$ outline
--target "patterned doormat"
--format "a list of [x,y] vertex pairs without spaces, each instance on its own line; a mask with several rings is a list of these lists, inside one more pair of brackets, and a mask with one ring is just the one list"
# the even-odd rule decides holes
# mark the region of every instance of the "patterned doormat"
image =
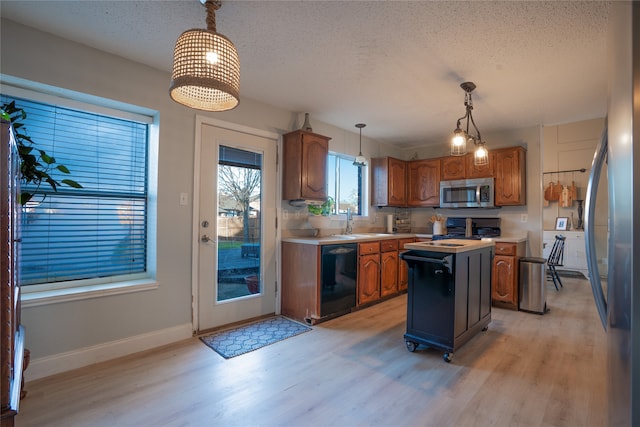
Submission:
[[234,329],[218,332],[210,335],[199,337],[204,343],[226,359],[250,352],[274,343],[311,330],[311,328],[303,324],[288,319],[281,316],[276,316],[271,318],[260,321]]

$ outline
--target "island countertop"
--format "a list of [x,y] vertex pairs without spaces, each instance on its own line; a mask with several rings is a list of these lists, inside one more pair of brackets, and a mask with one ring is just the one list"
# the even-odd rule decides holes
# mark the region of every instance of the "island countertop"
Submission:
[[482,248],[494,246],[496,241],[489,239],[476,240],[462,239],[446,239],[442,240],[419,242],[405,244],[405,249],[437,252],[456,253],[460,253]]

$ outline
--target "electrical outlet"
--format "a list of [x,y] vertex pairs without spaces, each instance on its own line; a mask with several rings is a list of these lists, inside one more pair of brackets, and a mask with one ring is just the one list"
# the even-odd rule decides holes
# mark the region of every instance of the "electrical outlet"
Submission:
[[180,204],[181,206],[185,206],[188,205],[188,194],[183,192],[184,193],[180,193]]
[[528,220],[528,214],[521,214],[521,222],[526,223]]
[[282,212],[282,216],[284,220],[287,220],[288,218],[288,214],[289,214],[288,210],[284,209]]

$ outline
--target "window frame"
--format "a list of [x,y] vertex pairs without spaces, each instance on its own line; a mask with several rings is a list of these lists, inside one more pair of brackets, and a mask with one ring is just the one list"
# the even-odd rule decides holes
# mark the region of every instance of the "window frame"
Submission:
[[23,286],[21,291],[23,307],[29,307],[127,293],[149,290],[159,288],[156,279],[157,260],[157,174],[159,135],[159,111],[153,110],[103,98],[32,82],[0,74],[1,91],[3,95],[84,111],[91,113],[144,123],[148,125],[147,146],[147,179],[146,272],[96,278],[64,281]]
[[[367,218],[369,214],[368,182],[366,178],[368,175],[368,165],[360,167],[352,166],[358,169],[358,177],[360,190],[359,205],[358,209],[359,213],[352,216],[355,218]],[[329,150],[327,162],[327,176],[329,179],[330,169],[331,158],[342,159],[352,163],[355,159],[355,157],[341,153],[330,151]],[[337,199],[331,216],[342,217],[346,217],[346,213],[342,213],[338,212],[339,205]],[[334,166],[335,174],[334,179],[337,186],[339,175],[339,169]]]

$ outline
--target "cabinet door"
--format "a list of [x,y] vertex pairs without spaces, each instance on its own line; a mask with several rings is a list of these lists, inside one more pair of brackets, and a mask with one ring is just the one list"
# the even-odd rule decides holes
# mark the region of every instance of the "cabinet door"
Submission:
[[395,250],[394,252],[383,252],[381,255],[381,297],[383,297],[394,294],[398,291],[398,285],[397,281],[398,275],[398,254]]
[[525,153],[523,147],[515,147],[507,149],[497,150],[495,154],[496,167],[495,168],[495,206],[526,205],[526,168]]
[[419,160],[408,162],[408,181],[407,185],[408,189],[408,205],[412,207],[422,207],[439,206],[440,200],[440,159],[432,159],[428,160]]
[[326,190],[327,176],[328,142],[330,138],[304,131],[299,130],[283,135],[283,185],[282,196],[284,200],[308,199],[315,200],[325,200],[327,196]]
[[465,157],[459,156],[451,156],[449,157],[445,157],[441,159],[441,176],[442,180],[458,180],[465,179],[466,175],[465,170]]
[[380,297],[380,259],[379,254],[359,256],[358,275],[358,305],[364,304],[378,300]]
[[517,304],[516,297],[516,293],[514,289],[514,284],[516,280],[516,274],[515,270],[516,266],[516,258],[512,256],[507,256],[495,255],[492,270],[493,281],[492,298],[493,300],[510,304]]
[[412,238],[407,238],[405,239],[399,239],[398,242],[399,257],[398,264],[398,291],[405,291],[408,287],[408,267],[407,263],[400,258],[400,254],[406,251],[404,248],[405,244],[409,243],[413,243],[416,239]]
[[388,197],[390,206],[406,206],[406,162],[395,158],[389,158],[388,167],[389,165],[389,175],[388,179],[389,191]]
[[304,134],[302,141],[301,198],[318,199],[326,199],[327,195],[326,191],[327,175],[328,139],[312,134]]
[[466,178],[470,179],[477,178],[488,178],[494,176],[495,158],[495,153],[489,151],[489,163],[485,165],[481,165],[479,166],[474,164],[474,155],[475,154],[471,153],[465,156],[466,166]]
[[375,158],[371,160],[371,204],[374,206],[387,206],[406,207],[406,163],[405,161],[389,157],[384,158]]

